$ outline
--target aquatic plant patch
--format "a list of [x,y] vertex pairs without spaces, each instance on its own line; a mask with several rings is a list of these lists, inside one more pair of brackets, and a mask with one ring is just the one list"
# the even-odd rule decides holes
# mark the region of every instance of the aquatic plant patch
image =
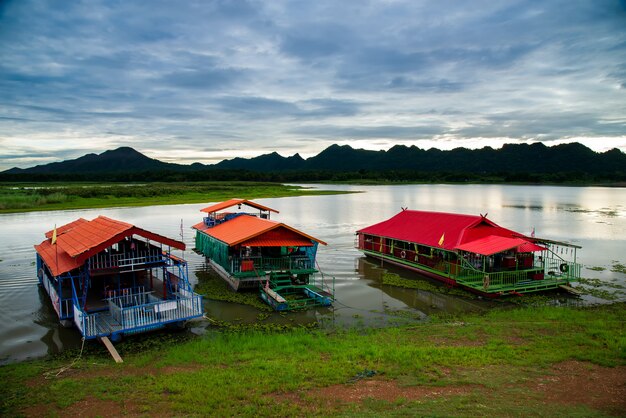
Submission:
[[234,292],[225,281],[221,279],[218,275],[210,270],[198,271],[196,273],[198,281],[194,289],[195,292],[202,295],[206,298],[210,299],[237,303],[252,306],[262,311],[272,311],[272,308],[260,299],[258,291],[248,291]]
[[385,285],[420,290],[437,293],[443,293],[467,298],[471,299],[475,299],[476,295],[459,289],[433,284],[424,280],[410,279],[401,278],[397,273],[384,272],[382,275],[382,283]]
[[621,284],[598,279],[596,278],[580,278],[578,282],[579,285],[575,288],[585,294],[609,301],[615,301],[626,297],[626,286]]
[[610,271],[624,274],[626,274],[626,265],[623,264],[618,262],[614,262]]

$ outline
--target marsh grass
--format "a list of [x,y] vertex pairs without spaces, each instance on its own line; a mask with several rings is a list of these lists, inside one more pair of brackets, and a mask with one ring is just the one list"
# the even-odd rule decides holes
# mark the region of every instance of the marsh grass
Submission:
[[160,183],[100,184],[86,183],[40,184],[0,184],[0,213],[7,213],[40,210],[57,210],[108,207],[161,205],[218,201],[238,197],[250,199],[307,195],[345,193],[337,191],[310,190],[297,186],[289,186],[277,183],[249,182],[179,182],[177,183]]
[[[104,354],[87,354],[77,364],[74,371],[56,379],[46,380],[41,377],[44,372],[66,363],[67,359],[46,359],[4,366],[0,370],[3,415],[12,416],[31,406],[44,407],[50,415],[62,415],[71,405],[94,396],[121,404],[131,401],[137,412],[170,416],[210,416],[259,415],[263,416],[338,415],[378,416],[382,415],[483,416],[523,415],[531,408],[541,408],[546,414],[592,416],[600,413],[584,406],[547,404],[535,393],[522,391],[524,383],[542,374],[553,364],[568,360],[578,360],[611,367],[626,364],[625,303],[591,308],[568,308],[546,307],[491,311],[485,315],[433,318],[429,322],[397,328],[348,330],[327,332],[298,328],[280,332],[245,330],[241,332],[210,332],[202,337],[168,340],[163,344],[145,345],[124,353],[124,364],[116,365]],[[373,399],[355,403],[318,402],[310,393],[317,388],[349,383],[364,370],[377,370],[379,379],[395,381],[403,386],[445,387],[449,385],[468,386],[466,394],[425,398],[418,401],[401,399],[391,402]]]

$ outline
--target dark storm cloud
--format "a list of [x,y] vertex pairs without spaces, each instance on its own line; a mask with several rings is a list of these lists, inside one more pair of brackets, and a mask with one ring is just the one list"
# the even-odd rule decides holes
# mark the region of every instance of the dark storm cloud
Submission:
[[282,153],[316,153],[333,141],[348,140],[372,147],[427,138],[450,141],[477,138],[506,138],[510,141],[555,141],[573,137],[604,138],[607,147],[618,146],[626,150],[626,2],[502,0],[477,0],[467,4],[455,0],[427,1],[364,1],[346,2],[312,1],[108,1],[70,2],[22,0],[0,2],[0,140],[13,161],[24,161],[75,155],[88,148],[98,153],[114,145],[180,150],[216,152],[227,138],[236,149],[267,151],[268,139]]

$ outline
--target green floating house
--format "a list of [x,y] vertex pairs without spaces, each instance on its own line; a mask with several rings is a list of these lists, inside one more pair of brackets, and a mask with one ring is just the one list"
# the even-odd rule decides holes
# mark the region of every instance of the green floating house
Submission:
[[236,291],[243,289],[258,289],[261,298],[277,310],[288,310],[299,309],[315,306],[329,306],[334,298],[334,278],[326,278],[322,275],[317,280],[316,257],[318,245],[326,243],[287,225],[270,219],[272,213],[278,213],[278,211],[249,200],[241,199],[232,199],[200,210],[208,215],[202,221],[192,227],[196,230],[196,250],[204,255],[212,268]]

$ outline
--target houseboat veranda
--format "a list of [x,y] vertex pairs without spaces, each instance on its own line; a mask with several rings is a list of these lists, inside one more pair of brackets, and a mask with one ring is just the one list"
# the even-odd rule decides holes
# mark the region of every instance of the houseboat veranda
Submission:
[[185,250],[184,243],[150,232],[127,223],[101,216],[90,221],[82,218],[45,233],[46,240],[35,246],[37,257],[37,272],[40,283],[49,295],[53,306],[64,326],[75,324],[85,339],[108,337],[115,341],[120,339],[123,334],[131,334],[160,328],[169,325],[181,326],[186,320],[204,315],[201,296],[194,293],[187,277],[187,261],[170,253],[171,248]]
[[334,298],[334,278],[326,278],[316,267],[316,256],[318,245],[326,243],[284,224],[270,220],[270,214],[277,211],[249,200],[241,199],[232,199],[200,210],[208,214],[203,221],[193,226],[196,231],[195,249],[205,256],[210,265],[229,285],[235,291],[242,289],[258,289],[262,299],[276,310],[280,311],[300,309],[316,306],[330,306]]
[[400,213],[387,220],[357,231],[357,248],[368,256],[406,268],[414,270],[452,286],[461,286],[473,292],[492,297],[509,294],[514,295],[563,287],[570,290],[569,284],[580,279],[581,265],[576,262],[576,250],[581,247],[572,244],[527,236],[499,226],[483,215],[479,216],[410,210],[403,209]]

